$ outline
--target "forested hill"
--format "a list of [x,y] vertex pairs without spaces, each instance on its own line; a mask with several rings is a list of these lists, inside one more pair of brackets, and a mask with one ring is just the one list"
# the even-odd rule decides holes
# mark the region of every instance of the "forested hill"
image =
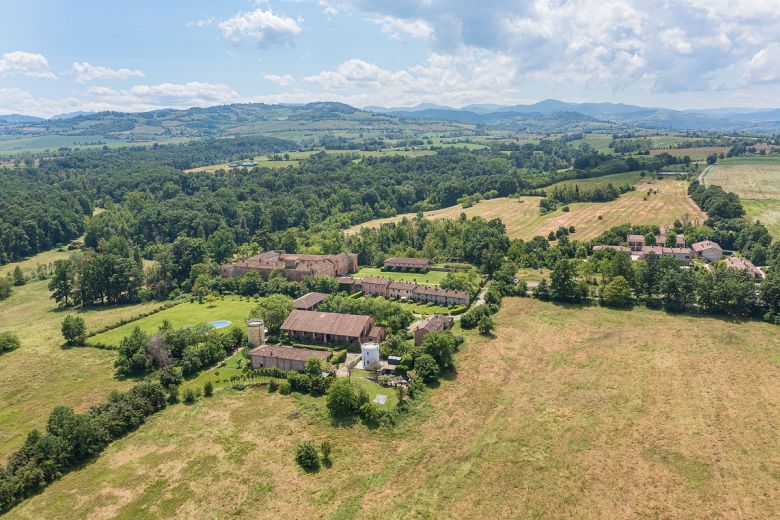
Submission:
[[[671,156],[619,158],[599,153],[588,146],[574,146],[557,140],[521,145],[507,154],[497,150],[442,149],[434,155],[418,157],[364,157],[348,154],[318,153],[296,165],[281,169],[262,168],[218,170],[214,173],[182,171],[193,166],[285,150],[293,143],[273,138],[259,138],[209,139],[189,144],[72,153],[65,156],[40,160],[37,166],[0,169],[0,262],[12,261],[49,248],[86,232],[86,244],[95,249],[117,237],[151,256],[156,245],[173,242],[179,236],[207,238],[221,227],[227,228],[237,245],[252,241],[264,247],[291,250],[315,243],[322,248],[321,235],[378,217],[453,205],[462,197],[478,193],[504,197],[568,178],[596,176],[644,168],[654,170],[676,159]],[[93,205],[110,209],[83,223]]]

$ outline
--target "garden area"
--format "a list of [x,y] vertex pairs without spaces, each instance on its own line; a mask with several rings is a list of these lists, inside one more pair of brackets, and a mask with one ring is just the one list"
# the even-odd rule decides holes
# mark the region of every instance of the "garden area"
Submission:
[[202,303],[194,302],[185,302],[91,337],[88,342],[95,344],[99,343],[110,345],[116,345],[137,326],[145,333],[152,333],[158,330],[164,321],[168,321],[174,328],[190,327],[217,321],[230,321],[232,326],[244,327],[245,321],[258,302],[254,300],[241,298],[237,296],[226,296],[222,299]]

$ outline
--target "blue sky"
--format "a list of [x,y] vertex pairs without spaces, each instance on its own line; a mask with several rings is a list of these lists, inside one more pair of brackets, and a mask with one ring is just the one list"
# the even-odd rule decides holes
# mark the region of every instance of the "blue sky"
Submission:
[[121,2],[70,0],[5,1],[0,15],[0,113],[24,113],[44,116],[76,110],[141,110],[250,101],[267,103],[336,100],[359,106],[373,105],[398,106],[429,102],[460,106],[471,103],[526,103],[552,97],[572,101],[608,101],[677,108],[780,106],[780,0],[609,0],[498,0],[477,2],[473,0],[350,0],[232,1],[182,0]]

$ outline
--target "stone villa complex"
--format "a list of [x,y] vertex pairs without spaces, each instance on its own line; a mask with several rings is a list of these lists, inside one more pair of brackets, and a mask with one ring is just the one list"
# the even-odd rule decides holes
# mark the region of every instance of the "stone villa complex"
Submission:
[[222,265],[219,271],[223,277],[240,277],[251,271],[258,271],[266,279],[272,271],[280,272],[290,280],[299,282],[306,276],[343,276],[358,271],[358,258],[356,253],[342,253],[334,255],[318,255],[290,254],[280,251],[269,251],[233,263]]
[[349,286],[351,292],[360,292],[374,296],[381,296],[387,298],[395,298],[425,302],[431,302],[441,305],[459,305],[468,306],[470,302],[469,294],[463,291],[454,290],[422,285],[412,282],[394,281],[387,278],[370,276],[365,278],[347,277],[338,277],[339,284]]

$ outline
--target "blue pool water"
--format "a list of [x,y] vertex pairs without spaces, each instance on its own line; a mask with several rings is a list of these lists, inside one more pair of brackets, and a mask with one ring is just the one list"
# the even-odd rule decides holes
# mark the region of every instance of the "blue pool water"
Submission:
[[217,320],[219,321],[215,321],[208,323],[208,325],[216,329],[225,327],[231,325],[232,322],[227,320]]

